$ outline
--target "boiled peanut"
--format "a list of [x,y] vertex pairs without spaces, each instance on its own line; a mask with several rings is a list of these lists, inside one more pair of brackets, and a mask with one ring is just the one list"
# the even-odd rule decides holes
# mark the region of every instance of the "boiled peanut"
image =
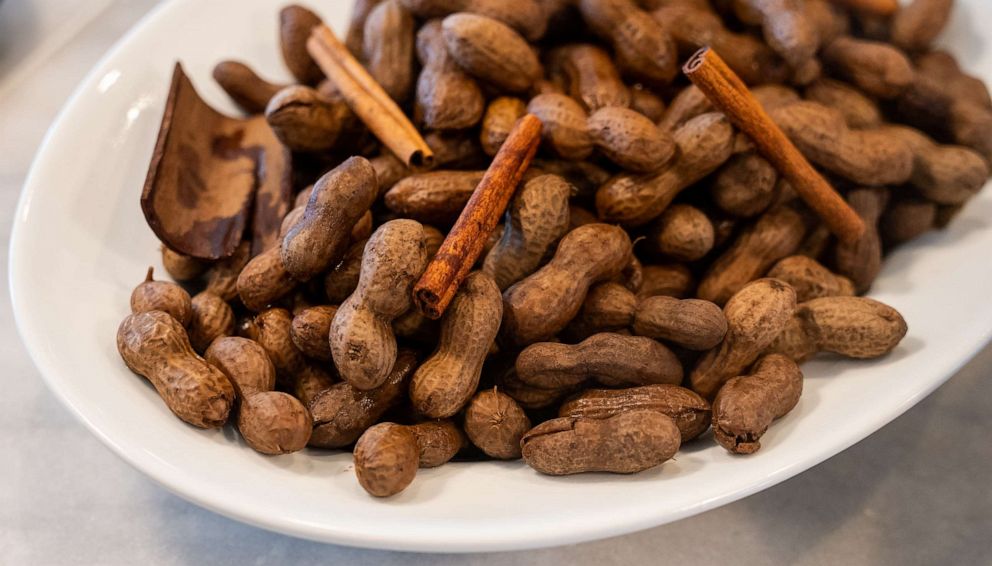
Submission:
[[559,410],[558,417],[573,417],[599,419],[610,418],[624,412],[643,410],[653,410],[666,415],[673,419],[681,434],[681,440],[683,444],[699,436],[709,428],[711,419],[710,405],[707,401],[691,390],[672,384],[653,384],[623,389],[588,389],[564,402]]
[[470,441],[490,457],[501,459],[516,459],[521,457],[520,441],[524,434],[531,429],[531,422],[517,402],[508,395],[494,388],[477,393],[468,404],[465,411],[464,429]]
[[440,20],[431,20],[423,25],[418,32],[416,45],[418,56],[423,68],[417,81],[415,114],[425,127],[433,129],[460,129],[472,127],[479,122],[485,109],[485,101],[481,89],[475,81],[460,69],[448,52],[442,33],[442,26]]
[[154,269],[149,266],[145,281],[138,285],[132,292],[130,299],[131,312],[135,314],[143,312],[158,311],[163,311],[175,318],[181,325],[186,326],[190,323],[193,313],[191,299],[188,293],[181,287],[175,283],[163,281],[154,281]]
[[512,93],[524,92],[538,79],[542,72],[540,63],[525,39],[504,23],[488,17],[467,13],[458,13],[446,17],[443,22],[443,36],[449,52],[461,68],[469,74],[495,86],[501,90]]
[[291,337],[293,342],[302,353],[312,359],[323,361],[332,361],[332,354],[329,343],[329,335],[332,322],[338,308],[330,305],[323,305],[303,309],[293,317],[291,328]]
[[797,301],[804,302],[815,298],[831,296],[854,296],[854,286],[852,281],[846,277],[835,274],[814,259],[800,255],[795,255],[784,258],[776,263],[767,273],[767,277],[778,279],[792,286],[797,295]]
[[226,336],[234,334],[234,313],[230,306],[219,296],[209,291],[202,291],[193,297],[191,301],[192,314],[189,326],[189,339],[195,351],[204,352],[216,338]]
[[645,298],[636,308],[633,323],[634,334],[675,343],[690,350],[707,350],[719,344],[727,333],[727,322],[720,307],[711,302],[697,299],[679,299],[663,296]]

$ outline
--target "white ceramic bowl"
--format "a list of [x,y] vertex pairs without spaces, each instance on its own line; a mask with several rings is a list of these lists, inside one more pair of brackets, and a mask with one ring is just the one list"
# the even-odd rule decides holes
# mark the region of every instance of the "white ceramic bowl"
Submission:
[[[611,536],[659,525],[744,497],[793,476],[862,439],[912,406],[947,379],[990,338],[992,265],[987,259],[992,243],[992,192],[987,190],[945,231],[928,235],[891,257],[872,295],[902,310],[911,327],[908,337],[893,355],[872,363],[824,360],[806,365],[806,391],[797,409],[772,427],[755,456],[733,457],[710,441],[689,443],[673,462],[633,476],[586,475],[563,478],[543,477],[520,463],[453,464],[421,472],[409,490],[387,501],[367,497],[354,478],[350,454],[307,452],[277,458],[263,457],[248,449],[231,428],[207,433],[185,425],[172,415],[145,381],[127,370],[116,352],[114,335],[119,321],[127,314],[129,293],[150,263],[158,263],[157,242],[143,220],[138,200],[163,108],[173,62],[179,58],[208,102],[233,111],[233,107],[209,76],[213,65],[224,58],[246,59],[271,78],[284,78],[276,43],[276,14],[285,0],[177,0],[162,4],[118,44],[89,75],[49,132],[24,188],[12,237],[10,275],[15,314],[24,341],[50,387],[92,431],[125,460],[184,498],[232,518],[300,537],[354,546],[425,551],[486,551],[558,545]],[[992,21],[992,4],[982,0],[960,0],[948,37],[971,71],[992,78],[992,54],[975,23]],[[314,2],[339,32],[344,29],[349,1]]]

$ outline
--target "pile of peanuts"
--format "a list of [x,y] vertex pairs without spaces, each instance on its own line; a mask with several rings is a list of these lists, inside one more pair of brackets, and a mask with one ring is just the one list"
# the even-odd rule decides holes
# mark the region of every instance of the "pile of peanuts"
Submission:
[[[804,387],[800,363],[824,352],[863,360],[889,354],[905,336],[908,326],[896,309],[866,297],[888,251],[930,230],[943,227],[986,184],[992,152],[992,104],[984,84],[962,72],[950,55],[930,49],[953,4],[950,0],[915,0],[889,16],[876,15],[822,0],[356,0],[346,45],[411,118],[435,152],[436,170],[412,171],[372,137],[306,52],[306,38],[322,20],[307,8],[289,5],[279,16],[284,61],[299,84],[273,84],[240,62],[220,62],[213,76],[247,114],[263,113],[281,142],[319,173],[299,182],[295,209],[284,218],[281,244],[252,257],[248,239],[231,256],[211,263],[162,248],[163,266],[178,283],[155,280],[151,272],[131,295],[131,312],[118,329],[118,348],[128,368],[150,380],[173,413],[189,424],[209,429],[233,423],[251,448],[271,456],[309,448],[353,450],[358,483],[375,497],[396,494],[411,484],[418,469],[458,459],[520,459],[540,473],[638,472],[672,459],[682,444],[711,437],[733,454],[753,454],[769,426],[796,407]],[[844,197],[868,228],[854,244],[837,241],[746,137],[678,72],[680,62],[703,45],[712,47],[746,83],[779,127]],[[540,152],[514,194],[503,223],[439,322],[414,309],[411,291],[517,120],[529,112],[543,122]]]

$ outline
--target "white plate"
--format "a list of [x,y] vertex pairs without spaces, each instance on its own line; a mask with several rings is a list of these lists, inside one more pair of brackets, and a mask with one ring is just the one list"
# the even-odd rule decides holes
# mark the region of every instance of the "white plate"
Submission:
[[[15,313],[23,339],[50,387],[100,439],[131,464],[188,500],[238,520],[296,536],[353,546],[424,551],[488,551],[559,545],[616,535],[663,524],[733,501],[787,479],[859,441],[915,404],[947,379],[990,338],[992,265],[987,259],[992,245],[992,192],[986,190],[947,231],[928,235],[891,258],[872,295],[900,309],[910,324],[909,336],[891,357],[872,363],[821,360],[806,366],[806,391],[797,409],[772,427],[757,455],[735,458],[708,441],[689,444],[671,463],[634,476],[588,475],[565,478],[542,477],[521,463],[454,464],[420,472],[414,484],[398,497],[383,501],[366,496],[353,477],[350,455],[308,452],[277,458],[262,457],[246,447],[232,430],[204,432],[182,424],[165,407],[149,384],[126,370],[115,349],[115,330],[128,311],[128,294],[150,263],[157,263],[157,243],[142,217],[138,200],[163,108],[173,62],[181,59],[197,87],[212,105],[234,110],[209,75],[213,64],[231,56],[249,61],[270,77],[285,78],[276,47],[276,13],[285,0],[174,1],[162,4],[119,43],[90,74],[51,129],[31,171],[20,202],[11,243],[10,278]],[[949,35],[956,51],[981,76],[992,77],[992,56],[974,23],[992,21],[992,4],[982,0],[961,0]],[[349,2],[338,0],[320,5],[327,20],[342,32]]]

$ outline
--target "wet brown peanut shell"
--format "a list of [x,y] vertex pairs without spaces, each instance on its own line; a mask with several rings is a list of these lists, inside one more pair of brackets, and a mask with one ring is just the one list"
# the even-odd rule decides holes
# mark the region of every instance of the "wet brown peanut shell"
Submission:
[[226,301],[231,301],[239,297],[237,286],[239,275],[251,258],[251,243],[244,240],[236,249],[232,255],[216,262],[211,265],[205,274],[205,290],[214,293]]
[[297,348],[292,339],[292,315],[288,310],[281,308],[272,308],[259,313],[254,320],[256,333],[253,339],[261,345],[274,365],[280,385],[288,385],[293,383],[297,375],[306,364],[302,352]]
[[805,98],[841,112],[848,126],[853,129],[877,128],[883,124],[883,118],[877,103],[857,89],[843,82],[831,79],[823,78],[807,86],[805,90]]
[[321,18],[308,9],[298,5],[290,5],[281,10],[279,19],[280,31],[280,44],[284,62],[289,70],[298,81],[305,85],[314,85],[323,79],[324,75],[307,51],[306,43],[314,27],[322,23]]
[[496,282],[499,288],[503,290],[537,270],[543,260],[567,231],[569,226],[569,198],[574,189],[563,179],[555,175],[542,175],[528,181],[518,189],[505,215],[504,228],[501,238],[486,255],[482,270]]
[[908,183],[922,196],[938,204],[949,205],[961,204],[969,200],[981,190],[990,174],[989,164],[980,154],[966,147],[950,145],[940,145],[921,132],[907,126],[887,125],[883,129],[894,137],[900,139],[911,148],[914,156],[913,171]]
[[643,283],[637,294],[638,298],[642,299],[653,296],[669,296],[677,298],[688,298],[696,285],[691,271],[683,264],[673,263],[671,264],[645,265],[642,270]]
[[465,12],[482,15],[502,22],[514,29],[530,41],[538,40],[545,34],[547,19],[541,0],[401,0],[402,4],[420,18],[437,18],[447,16],[456,12]]
[[699,284],[697,292],[698,297],[721,305],[748,283],[764,275],[775,262],[794,253],[802,242],[806,232],[806,220],[802,214],[789,206],[779,206],[768,211],[736,238],[731,246],[713,262]]
[[470,13],[458,13],[445,17],[442,26],[444,39],[450,54],[462,69],[469,74],[492,85],[501,91],[519,93],[527,91],[542,74],[541,65],[526,40],[506,24],[494,19]]
[[467,443],[465,435],[461,429],[450,420],[443,420],[439,421],[428,421],[409,426],[417,442],[419,458],[418,464],[419,468],[432,468],[440,466],[451,460]]
[[410,428],[393,423],[381,423],[366,430],[355,445],[354,454],[355,473],[361,486],[371,495],[379,497],[386,497],[397,494],[406,488],[414,480],[419,464],[419,453],[416,439]]
[[266,81],[247,65],[238,61],[223,61],[215,66],[212,73],[215,80],[241,109],[250,114],[259,114],[264,112],[268,103],[285,86]]
[[505,291],[503,298],[503,323],[500,332],[506,343],[521,346],[548,339],[560,332],[579,311],[590,286],[618,275],[629,264],[632,245],[626,232],[620,228],[605,224],[589,224],[575,229],[563,238],[550,262],[535,273],[517,283]]
[[412,287],[427,265],[426,245],[423,228],[418,222],[406,219],[390,221],[379,227],[369,240],[363,252],[361,274],[355,291],[337,310],[330,329],[330,348],[335,365],[342,378],[357,388],[365,390],[378,387],[388,378],[397,355],[396,339],[392,329],[392,321],[409,310],[412,304]]
[[678,204],[670,207],[662,214],[652,227],[650,241],[657,252],[675,260],[689,262],[699,260],[713,248],[715,237],[713,225],[704,212],[690,205]]
[[854,296],[854,286],[851,280],[846,277],[835,274],[814,259],[804,256],[796,255],[784,258],[776,263],[768,272],[766,276],[778,279],[787,283],[795,289],[797,296],[797,301],[803,302],[816,298],[831,296]]
[[333,373],[329,369],[325,369],[327,366],[306,360],[302,368],[293,375],[289,390],[290,393],[308,407],[321,392],[332,386],[338,381]]
[[494,156],[506,140],[517,121],[527,113],[527,104],[519,98],[503,96],[493,99],[486,108],[482,121],[480,136],[481,146],[486,155]]
[[675,132],[674,137],[678,150],[676,158],[659,172],[648,175],[635,175],[623,173],[612,178],[596,192],[596,207],[600,218],[609,222],[618,222],[628,226],[639,226],[649,222],[661,214],[681,191],[697,182],[716,169],[730,157],[733,150],[734,132],[730,124],[722,114],[708,113],[692,119]]
[[298,282],[287,271],[283,262],[281,250],[278,246],[269,249],[251,259],[244,267],[237,278],[237,293],[244,305],[250,310],[258,312],[263,310],[277,300],[287,295],[297,286]]
[[871,186],[901,184],[909,180],[913,170],[913,153],[907,144],[883,129],[849,129],[842,114],[836,110],[815,102],[803,101],[770,110],[770,116],[804,155],[809,160],[830,172],[856,183]]
[[190,344],[185,330],[179,322],[166,312],[154,310],[130,315],[121,324],[117,333],[117,347],[125,363],[131,371],[143,376],[150,381],[171,411],[184,421],[199,428],[219,428],[226,422],[235,398],[235,390],[226,376],[195,353]]
[[365,20],[363,36],[363,64],[374,79],[393,100],[403,102],[409,97],[414,82],[413,75],[414,40],[416,25],[413,16],[402,4],[399,0],[385,0],[372,9]]
[[426,223],[441,226],[450,226],[455,221],[484,175],[485,171],[435,171],[410,176],[398,181],[385,195],[385,205],[394,213]]
[[372,10],[385,0],[355,0],[352,4],[352,9],[348,29],[346,33],[345,42],[347,49],[356,57],[360,57],[362,53],[362,48],[364,40],[364,32],[365,22]]
[[635,410],[604,419],[566,417],[549,420],[528,431],[521,440],[522,455],[527,464],[539,472],[550,475],[565,475],[588,472],[635,473],[657,466],[674,456],[680,445],[681,433],[671,418],[657,411]]
[[347,251],[339,263],[324,276],[323,284],[326,296],[329,302],[339,304],[345,301],[354,291],[358,284],[364,250],[369,239],[365,238],[351,243]]
[[532,344],[521,352],[516,361],[516,375],[523,382],[532,386],[547,389],[565,389],[593,380],[607,386],[629,386],[662,383],[678,384],[683,378],[682,364],[668,348],[649,338],[611,333],[598,333],[578,344],[572,345],[548,342]]
[[800,304],[785,329],[768,348],[766,352],[783,354],[799,362],[805,361],[819,352],[830,352],[855,359],[869,359],[883,356],[894,350],[908,332],[907,323],[897,310],[880,302],[864,297],[821,297]]
[[304,309],[294,316],[291,328],[291,337],[293,342],[304,355],[315,360],[326,361],[333,361],[329,343],[329,335],[332,321],[338,309],[335,305],[322,305]]
[[699,436],[709,428],[711,419],[710,404],[704,399],[689,389],[671,384],[653,384],[623,389],[589,389],[568,399],[559,409],[558,417],[572,417],[598,419],[606,419],[625,412],[644,410],[656,411],[666,415],[673,419],[681,434],[681,443],[685,443]]
[[507,460],[521,458],[520,440],[531,427],[531,422],[518,403],[510,396],[494,388],[490,390],[481,391],[472,398],[465,410],[464,429],[470,441],[487,455],[494,458]]
[[710,195],[715,205],[723,212],[738,217],[753,217],[767,210],[772,204],[778,194],[777,187],[778,173],[768,161],[755,152],[748,152],[734,156],[721,167],[714,177],[710,190]]
[[797,364],[789,358],[779,355],[769,355],[758,361],[752,374],[731,379],[721,389],[713,403],[713,420],[714,437],[728,451],[738,454],[752,454],[761,447],[760,439],[773,421],[788,414],[798,403],[803,390],[803,376]]
[[479,123],[485,109],[485,99],[477,82],[460,69],[448,52],[442,34],[442,25],[440,20],[431,20],[422,26],[417,35],[416,45],[418,56],[423,68],[417,81],[415,115],[425,128],[446,130],[469,128]]
[[191,301],[192,313],[188,331],[191,344],[196,351],[201,352],[205,351],[215,339],[225,336],[231,336],[234,332],[234,314],[229,304],[217,295],[209,291],[202,291],[193,297]]
[[567,326],[564,333],[569,340],[580,341],[600,332],[609,332],[618,331],[630,327],[634,320],[634,314],[638,304],[638,298],[634,293],[618,282],[605,282],[593,286],[589,291],[578,314]]
[[881,218],[879,227],[881,236],[886,246],[893,247],[912,240],[936,228],[938,205],[930,201],[917,198],[902,198],[891,204]]
[[335,147],[353,117],[350,109],[341,101],[332,99],[310,87],[296,85],[283,88],[270,99],[264,111],[267,122],[281,142],[293,151],[302,152],[324,152]]
[[290,453],[300,450],[306,446],[311,434],[310,416],[305,407],[299,400],[285,393],[273,391],[275,383],[275,370],[263,348],[252,340],[236,337],[223,337],[212,343],[205,356],[207,361],[225,374],[234,386],[240,399],[236,423],[247,444],[260,453],[274,455]]
[[190,296],[183,288],[172,282],[154,280],[154,269],[150,267],[147,272],[145,281],[138,285],[132,292],[130,299],[131,312],[135,314],[143,312],[156,311],[162,311],[167,313],[177,320],[182,326],[186,326],[190,323],[193,314]]
[[197,279],[210,268],[211,263],[176,252],[162,244],[162,262],[167,273],[174,279],[178,281],[189,281]]
[[666,109],[665,101],[658,95],[643,88],[633,88],[630,95],[631,99],[628,107],[644,115],[652,121],[657,124],[662,118]]
[[690,375],[691,388],[705,398],[712,399],[727,380],[740,374],[780,335],[792,318],[796,308],[796,293],[790,286],[776,279],[764,278],[747,284],[730,299],[723,309],[729,330],[720,345],[707,352],[697,363]]
[[908,52],[915,52],[927,50],[933,41],[945,27],[949,20],[954,3],[954,0],[914,0],[903,7],[893,16],[891,27],[891,41],[898,47]]
[[341,448],[354,442],[363,432],[374,424],[388,411],[398,405],[405,399],[410,377],[415,369],[417,360],[414,351],[401,348],[389,377],[382,385],[374,389],[365,391],[357,389],[345,382],[336,383],[318,393],[308,406],[313,419],[313,433],[310,440],[310,445],[323,448]]
[[720,307],[711,302],[698,299],[679,299],[663,296],[656,296],[645,299],[637,306],[633,322],[633,330],[635,334],[674,343],[690,350],[707,350],[716,346],[722,341],[727,331],[727,322]]
[[503,313],[503,307],[498,287],[492,279],[480,272],[473,272],[465,279],[441,320],[441,335],[437,350],[415,371],[410,388],[410,398],[417,412],[431,418],[447,418],[457,413],[469,400],[475,392],[479,382],[483,363],[495,340]]
[[584,20],[591,30],[610,44],[613,49],[618,65],[623,72],[638,80],[657,85],[669,83],[677,74],[678,54],[674,40],[666,29],[648,13],[640,9],[633,0],[578,0],[576,4]]
[[798,67],[812,58],[820,47],[819,38],[815,23],[809,16],[802,1],[798,0],[733,0],[734,11],[738,18],[745,23],[761,26],[765,42],[793,67]]
[[884,43],[845,36],[836,39],[824,48],[821,54],[824,63],[835,75],[850,82],[867,94],[882,99],[891,99],[897,97],[911,85],[914,75],[912,64],[905,55],[894,46]]
[[585,109],[590,112],[606,107],[628,107],[631,103],[631,92],[623,82],[610,54],[600,47],[590,44],[572,44],[556,48],[547,54],[549,72],[560,78],[565,86],[564,90],[571,97],[581,102]]
[[295,279],[305,281],[325,270],[341,258],[347,248],[352,228],[363,217],[377,197],[378,189],[374,170],[366,158],[352,157],[320,178],[315,185],[303,216],[284,238],[281,247],[281,257],[286,270]]
[[862,188],[849,191],[846,198],[850,207],[861,217],[866,227],[866,231],[860,239],[853,243],[836,242],[833,253],[833,267],[835,272],[852,280],[857,293],[862,293],[868,290],[881,270],[882,258],[882,247],[878,224],[889,198],[887,190]]

